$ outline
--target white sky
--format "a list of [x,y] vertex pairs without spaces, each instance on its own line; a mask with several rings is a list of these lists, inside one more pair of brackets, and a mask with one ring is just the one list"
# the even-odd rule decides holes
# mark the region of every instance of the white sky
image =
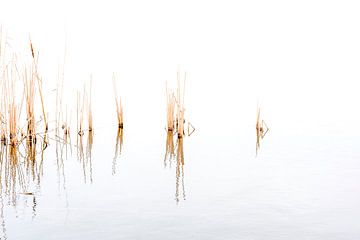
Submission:
[[220,125],[226,130],[252,126],[258,101],[263,106],[265,117],[274,132],[281,134],[360,135],[360,130],[356,127],[360,119],[359,109],[360,49],[360,3],[356,1],[68,1],[0,1],[0,23],[7,33],[9,42],[17,52],[26,52],[29,33],[36,48],[40,53],[43,74],[49,90],[55,87],[50,81],[56,77],[57,65],[63,58],[65,42],[67,47],[66,66],[66,80],[79,86],[93,74],[95,91],[94,104],[106,115],[106,110],[102,107],[108,102],[113,108],[111,76],[115,71],[120,79],[125,108],[129,118],[137,116],[159,116],[163,120],[165,99],[164,94],[165,81],[175,83],[178,64],[189,73],[186,101],[188,113],[197,127],[207,130]]

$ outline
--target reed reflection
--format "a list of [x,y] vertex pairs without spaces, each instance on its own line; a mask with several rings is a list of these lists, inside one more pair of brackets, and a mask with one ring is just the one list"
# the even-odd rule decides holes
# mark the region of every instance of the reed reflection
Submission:
[[34,136],[33,139],[43,139],[41,144],[35,142],[29,143],[29,140],[26,138],[21,141],[15,140],[13,139],[9,141],[10,144],[5,143],[8,141],[2,143],[0,149],[0,182],[1,194],[3,193],[10,198],[10,202],[16,206],[17,194],[28,195],[33,195],[34,193],[28,190],[35,187],[40,186],[43,173],[43,158],[47,143],[47,136],[46,134],[42,137]]
[[180,199],[186,200],[185,191],[184,172],[184,159],[183,142],[183,138],[178,138],[177,140],[176,153],[176,189],[175,198],[176,202],[179,202]]
[[123,140],[123,127],[122,125],[118,127],[118,129],[116,138],[115,151],[112,166],[112,174],[114,175],[116,174],[117,166],[117,161],[120,156],[122,152]]
[[0,226],[1,224],[0,230],[1,228],[0,233],[0,239],[2,239],[6,240],[7,238],[6,221],[5,222],[4,211],[4,200],[2,196],[2,194],[0,194]]
[[175,149],[174,140],[174,136],[172,131],[167,131],[166,146],[164,161],[164,167],[167,167],[169,165],[171,168],[171,160],[175,158]]
[[80,163],[82,167],[83,173],[83,178],[85,183],[89,182],[91,183],[93,182],[92,171],[92,154],[93,136],[93,132],[89,131],[87,135],[87,144],[88,145],[84,146],[84,135],[80,135],[78,136],[77,145],[77,158]]
[[[170,131],[167,132],[166,143],[166,147],[164,161],[164,167],[166,168],[167,167],[171,168],[173,164],[176,164],[175,175],[176,180],[175,181],[175,199],[177,203],[182,199],[184,200],[186,199],[185,190],[184,171],[184,167],[185,163],[184,156],[183,142],[184,138],[175,135]],[[174,138],[176,138],[176,144],[174,144]]]

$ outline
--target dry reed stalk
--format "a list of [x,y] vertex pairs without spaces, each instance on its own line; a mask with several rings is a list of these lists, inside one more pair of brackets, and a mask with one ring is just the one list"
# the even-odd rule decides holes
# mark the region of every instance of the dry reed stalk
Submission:
[[68,112],[67,107],[66,105],[65,112],[65,120],[62,125],[61,127],[63,131],[63,139],[65,144],[69,144],[67,143],[71,142],[70,131],[71,119],[71,115],[69,120],[68,116]]
[[123,123],[124,125],[123,118],[123,109],[121,97],[119,98],[118,96],[116,82],[115,74],[113,74],[113,81],[114,95],[116,106],[116,110],[118,122],[118,128],[123,128]]
[[36,160],[35,162],[36,154],[36,127],[34,110],[35,110],[34,106],[35,88],[35,78],[34,68],[32,68],[29,73],[25,67],[23,79],[24,83],[24,90],[26,102],[27,125],[26,140],[26,168],[28,172],[30,172],[34,179],[35,175],[35,168]]
[[[8,94],[7,87],[5,80],[5,71],[1,71],[4,69],[1,69],[1,65],[0,65],[1,75],[0,74],[1,81],[0,96],[2,96],[2,98],[0,102],[0,138],[2,146],[7,144],[7,115],[6,113],[8,112],[7,109],[8,104],[6,95]],[[1,35],[0,37],[0,43],[1,41]],[[0,57],[0,62],[1,60],[1,55]]]
[[83,129],[83,125],[84,107],[84,94],[81,102],[80,97],[80,92],[78,92],[77,95],[77,114],[78,134],[82,136],[84,133]]
[[37,76],[39,91],[41,103],[41,107],[44,121],[45,129],[45,131],[48,131],[48,124],[46,112],[45,113],[44,100],[42,90],[42,82],[41,78],[40,78]]
[[88,104],[88,126],[90,133],[93,129],[93,125],[92,108],[91,102],[92,100],[92,78],[91,76],[90,83],[88,91],[89,90],[88,102],[87,100]]
[[[56,92],[55,111],[55,132],[56,136],[60,136],[60,126],[62,119],[63,114],[62,112],[62,108],[63,88],[63,80],[64,82],[63,74],[60,73],[60,66],[58,66],[57,80],[56,87]],[[62,123],[61,127],[64,131],[65,126],[64,125],[66,124]]]
[[7,98],[9,117],[8,116],[9,124],[9,142],[11,146],[17,146],[18,142],[17,133],[17,122],[18,118],[17,113],[17,107],[15,99],[15,84],[13,68],[10,71],[10,77],[8,74],[8,81],[8,86],[7,90],[9,91],[8,94],[8,100]]
[[174,92],[169,89],[166,82],[166,91],[167,109],[167,131],[173,132],[174,128],[174,121],[175,123],[174,117],[176,100],[174,94]]
[[[31,39],[29,39],[30,44],[30,48],[33,61],[32,69],[33,68],[32,73],[33,71],[33,75],[32,77],[37,80],[38,87],[40,99],[41,101],[41,106],[44,122],[45,127],[45,131],[49,130],[48,129],[47,115],[46,114],[44,104],[44,99],[42,89],[42,80],[39,75],[38,70],[38,60],[35,56],[35,53],[33,45]],[[35,82],[34,85],[35,87]]]
[[34,106],[35,86],[35,80],[31,72],[29,75],[27,71],[25,68],[24,81],[24,91],[26,100],[26,104],[27,124],[27,136],[31,141],[35,134],[35,127]]
[[178,70],[177,75],[177,84],[178,82],[177,91],[177,114],[176,118],[177,126],[177,130],[178,138],[182,138],[184,135],[184,121],[185,123],[184,115],[185,109],[184,104],[185,86],[186,76],[186,72],[185,74],[183,82],[183,86],[181,86],[181,82],[180,77],[181,79],[180,73]]

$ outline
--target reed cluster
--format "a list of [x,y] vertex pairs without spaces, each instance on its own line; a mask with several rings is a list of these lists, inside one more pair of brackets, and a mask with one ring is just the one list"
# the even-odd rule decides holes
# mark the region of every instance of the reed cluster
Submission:
[[170,134],[171,133],[174,131],[175,118],[175,109],[176,101],[175,96],[173,91],[168,88],[167,83],[166,84],[166,98],[167,105],[166,103],[167,112],[166,110],[167,116],[167,130]]
[[[0,153],[0,183],[1,193],[4,192],[15,202],[16,198],[15,194],[17,189],[23,192],[27,191],[29,183],[26,179],[31,179],[33,183],[39,184],[42,173],[43,150],[47,147],[47,138],[45,135],[48,129],[48,125],[42,92],[42,84],[41,77],[38,71],[38,55],[30,39],[29,44],[29,54],[28,58],[21,58],[7,47],[7,40],[0,28],[0,135],[0,140],[1,144]],[[43,137],[38,130],[38,123],[44,122],[45,128],[45,133]],[[36,101],[40,101],[41,105],[41,109],[36,109]],[[36,155],[41,152],[42,158],[37,162]]]
[[[166,82],[166,116],[167,120],[166,128],[167,132],[172,132],[173,134],[177,134],[177,138],[183,138],[185,135],[185,100],[185,95],[186,71],[182,74],[179,70],[177,73],[177,86],[176,91],[169,88]],[[196,130],[190,122],[186,122],[188,123],[188,137]]]
[[[177,86],[176,90],[170,89],[166,82],[166,114],[167,122],[166,129],[167,133],[166,140],[166,145],[164,161],[164,167],[171,166],[174,161],[176,165],[176,170],[175,195],[175,199],[177,203],[180,201],[181,196],[185,200],[184,166],[185,166],[183,144],[183,140],[185,136],[185,100],[185,93],[186,73],[182,74],[179,70],[177,73]],[[190,122],[187,122],[187,136],[189,136],[196,130]],[[174,136],[177,136],[176,141],[176,145],[174,142]]]
[[123,128],[124,121],[123,120],[123,109],[121,97],[118,96],[117,86],[116,83],[116,78],[114,73],[112,78],[113,82],[114,95],[116,107],[117,118],[118,122],[118,128]]

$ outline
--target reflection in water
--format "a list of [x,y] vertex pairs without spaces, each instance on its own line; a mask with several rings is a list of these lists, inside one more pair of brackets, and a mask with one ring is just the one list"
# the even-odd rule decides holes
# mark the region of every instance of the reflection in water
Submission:
[[169,164],[170,169],[172,165],[172,162],[175,162],[176,166],[175,177],[176,178],[175,185],[175,199],[177,203],[182,199],[185,200],[185,192],[184,171],[184,167],[185,163],[184,158],[184,153],[183,142],[184,138],[180,137],[176,137],[177,141],[175,147],[174,142],[174,136],[172,132],[168,130],[166,140],[166,149],[165,154],[164,165],[166,168]]
[[185,193],[184,174],[184,161],[183,142],[183,138],[178,138],[177,142],[176,159],[176,189],[175,198],[177,202],[179,202],[179,198],[181,198],[181,192],[183,200],[185,200]]
[[92,130],[89,130],[88,133],[87,145],[86,150],[86,161],[88,166],[89,174],[89,178],[91,184],[93,182],[92,173],[92,157],[93,139],[93,134],[94,134]]
[[77,157],[78,161],[81,163],[83,170],[83,174],[85,184],[86,182],[90,181],[91,184],[93,182],[92,173],[92,156],[93,136],[93,131],[88,131],[88,134],[86,150],[84,153],[84,148],[83,139],[84,135],[82,134],[78,134],[77,145]]
[[1,226],[0,235],[0,239],[2,239],[6,240],[7,238],[6,224],[4,214],[4,206],[2,194],[0,194],[0,222]]
[[265,136],[269,130],[268,126],[266,125],[265,121],[260,118],[260,109],[259,107],[257,112],[256,129],[256,157],[260,148],[260,142]]
[[[35,136],[31,139],[43,139],[42,144],[36,144],[36,140],[30,142],[28,138],[24,138],[24,140],[15,145],[13,144],[1,144],[0,151],[0,182],[1,194],[3,193],[10,198],[10,202],[16,206],[17,194],[30,195],[34,194],[28,190],[33,185],[40,186],[42,174],[43,174],[43,163],[44,151],[47,146],[47,133],[45,133],[44,137]],[[41,155],[38,160],[37,155]]]
[[118,127],[117,135],[116,137],[115,152],[112,165],[112,174],[114,175],[116,174],[116,170],[117,160],[120,155],[121,155],[123,143],[123,127],[122,125]]
[[36,216],[36,208],[37,206],[36,197],[37,196],[33,195],[33,199],[32,212],[32,218],[33,220]]
[[164,162],[164,167],[165,167],[169,166],[171,169],[172,163],[173,162],[175,162],[176,166],[176,171],[175,194],[175,199],[177,203],[182,199],[185,200],[185,193],[184,170],[184,162],[183,139],[185,138],[179,137],[177,137],[176,147],[174,144],[174,136],[172,132],[168,130],[167,134],[166,143],[166,148]]
[[[65,155],[67,159],[67,145],[68,145],[67,141],[67,137],[64,133],[64,138],[57,137],[56,142],[55,150],[56,158],[57,171],[58,187],[59,191],[61,189],[61,185],[64,187],[62,187],[65,191],[66,187],[65,167],[64,165],[64,148],[66,153]],[[56,136],[59,136],[59,129],[55,130],[57,131]]]
[[166,146],[166,148],[164,160],[164,167],[167,167],[167,164],[169,164],[171,168],[171,158],[172,160],[175,156],[175,150],[173,136],[173,132],[171,131],[167,131]]
[[[25,136],[10,135],[8,140],[5,135],[0,146],[0,208],[0,222],[1,226],[0,231],[0,239],[7,239],[5,218],[4,213],[4,195],[8,200],[9,204],[16,206],[18,201],[19,196],[23,196],[22,200],[26,203],[29,197],[32,197],[32,219],[36,218],[37,204],[35,193],[36,189],[39,189],[43,172],[43,166],[44,152],[47,147],[47,132],[41,137],[39,133],[31,137]],[[36,157],[40,155],[42,157]]]
[[4,175],[5,193],[7,195],[11,198],[11,201],[15,206],[16,202],[16,190],[18,186],[22,192],[26,192],[26,183],[24,173],[24,164],[23,164],[19,161],[19,157],[17,149],[17,147],[13,145],[8,145],[8,147],[6,150],[8,156],[5,157]]

